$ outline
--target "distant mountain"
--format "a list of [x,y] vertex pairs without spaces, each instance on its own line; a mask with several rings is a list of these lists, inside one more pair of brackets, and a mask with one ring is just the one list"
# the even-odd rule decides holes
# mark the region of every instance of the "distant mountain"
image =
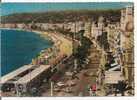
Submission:
[[43,12],[27,13],[20,13],[4,16],[1,17],[1,22],[4,23],[29,23],[33,21],[35,22],[46,23],[57,23],[68,22],[72,22],[80,20],[88,20],[86,19],[91,18],[95,21],[97,20],[99,16],[104,16],[105,18],[106,19],[110,21],[111,22],[115,22],[120,21],[120,9],[116,9],[114,10],[111,9],[107,10],[74,10],[58,11]]

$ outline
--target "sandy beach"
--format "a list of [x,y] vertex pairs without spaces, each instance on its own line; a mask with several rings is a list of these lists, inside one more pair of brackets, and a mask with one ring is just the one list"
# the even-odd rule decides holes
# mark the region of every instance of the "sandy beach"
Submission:
[[51,33],[47,32],[33,31],[34,32],[39,34],[42,35],[42,36],[48,38],[46,37],[50,37],[54,43],[54,44],[57,48],[59,46],[60,51],[64,54],[68,55],[69,57],[72,53],[72,41],[69,40],[59,33],[53,33],[49,32]]

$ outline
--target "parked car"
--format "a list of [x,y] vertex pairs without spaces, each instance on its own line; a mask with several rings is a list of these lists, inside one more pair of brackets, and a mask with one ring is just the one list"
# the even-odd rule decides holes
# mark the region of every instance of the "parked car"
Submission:
[[64,89],[64,92],[68,93],[72,93],[73,92],[71,87],[68,87]]
[[93,72],[86,72],[82,75],[89,77],[95,76],[97,75]]
[[70,80],[67,82],[68,86],[75,86],[76,84],[77,83],[71,80]]
[[59,82],[58,81],[57,86],[62,87],[66,86],[65,85],[65,83],[63,82]]
[[68,76],[72,76],[74,74],[71,72],[65,72],[65,75]]
[[61,90],[61,89],[57,87],[53,89],[55,92],[60,92]]

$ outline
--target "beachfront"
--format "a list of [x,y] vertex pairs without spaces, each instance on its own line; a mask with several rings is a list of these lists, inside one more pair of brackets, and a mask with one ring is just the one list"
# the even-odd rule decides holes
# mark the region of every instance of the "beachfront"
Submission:
[[[34,58],[30,64],[28,65],[23,66],[12,72],[11,72],[8,74],[2,77],[1,80],[2,84],[16,84],[20,82],[17,81],[22,80],[24,80],[24,77],[30,80],[30,76],[34,76],[33,73],[36,74],[31,80],[33,80],[43,73],[43,71],[46,73],[48,69],[52,67],[56,64],[66,55],[68,58],[72,53],[72,41],[71,41],[67,39],[63,36],[58,33],[54,34],[55,33],[44,32],[36,31],[32,31],[35,32],[37,34],[38,34],[45,38],[49,37],[54,43],[54,45],[52,47],[45,50],[43,50],[40,52],[38,57]],[[27,81],[27,83],[25,79],[25,81],[20,83],[21,84],[23,83],[26,84],[30,83],[32,81]],[[41,69],[41,71],[36,71],[37,69],[37,67]],[[40,67],[41,65],[45,66],[44,68]],[[47,69],[46,66],[49,66]],[[19,28],[18,30],[20,30]],[[24,76],[23,74],[24,72]]]
[[54,42],[53,46],[50,48],[41,50],[41,52],[34,58],[33,58],[31,63],[22,67],[21,68],[10,73],[5,77],[2,77],[3,81],[2,90],[2,96],[125,96],[134,96],[134,40],[134,30],[134,8],[133,4],[130,6],[125,6],[121,8],[117,9],[96,10],[94,11],[92,10],[66,11],[38,13],[18,14],[18,17],[14,14],[10,16],[3,17],[3,23],[0,27],[5,27],[18,29],[35,32],[37,34],[41,37],[48,38]]

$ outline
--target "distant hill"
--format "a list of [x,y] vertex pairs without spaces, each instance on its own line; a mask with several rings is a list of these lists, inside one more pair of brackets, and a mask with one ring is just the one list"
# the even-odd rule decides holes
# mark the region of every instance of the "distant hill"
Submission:
[[113,10],[109,9],[111,10],[74,10],[58,11],[43,12],[27,13],[20,13],[4,16],[1,17],[2,20],[0,21],[3,23],[29,23],[33,21],[35,22],[46,23],[57,23],[68,22],[72,22],[80,20],[88,20],[86,19],[91,18],[95,21],[97,20],[99,16],[103,16],[108,20],[112,22],[115,22],[120,21],[120,9]]

